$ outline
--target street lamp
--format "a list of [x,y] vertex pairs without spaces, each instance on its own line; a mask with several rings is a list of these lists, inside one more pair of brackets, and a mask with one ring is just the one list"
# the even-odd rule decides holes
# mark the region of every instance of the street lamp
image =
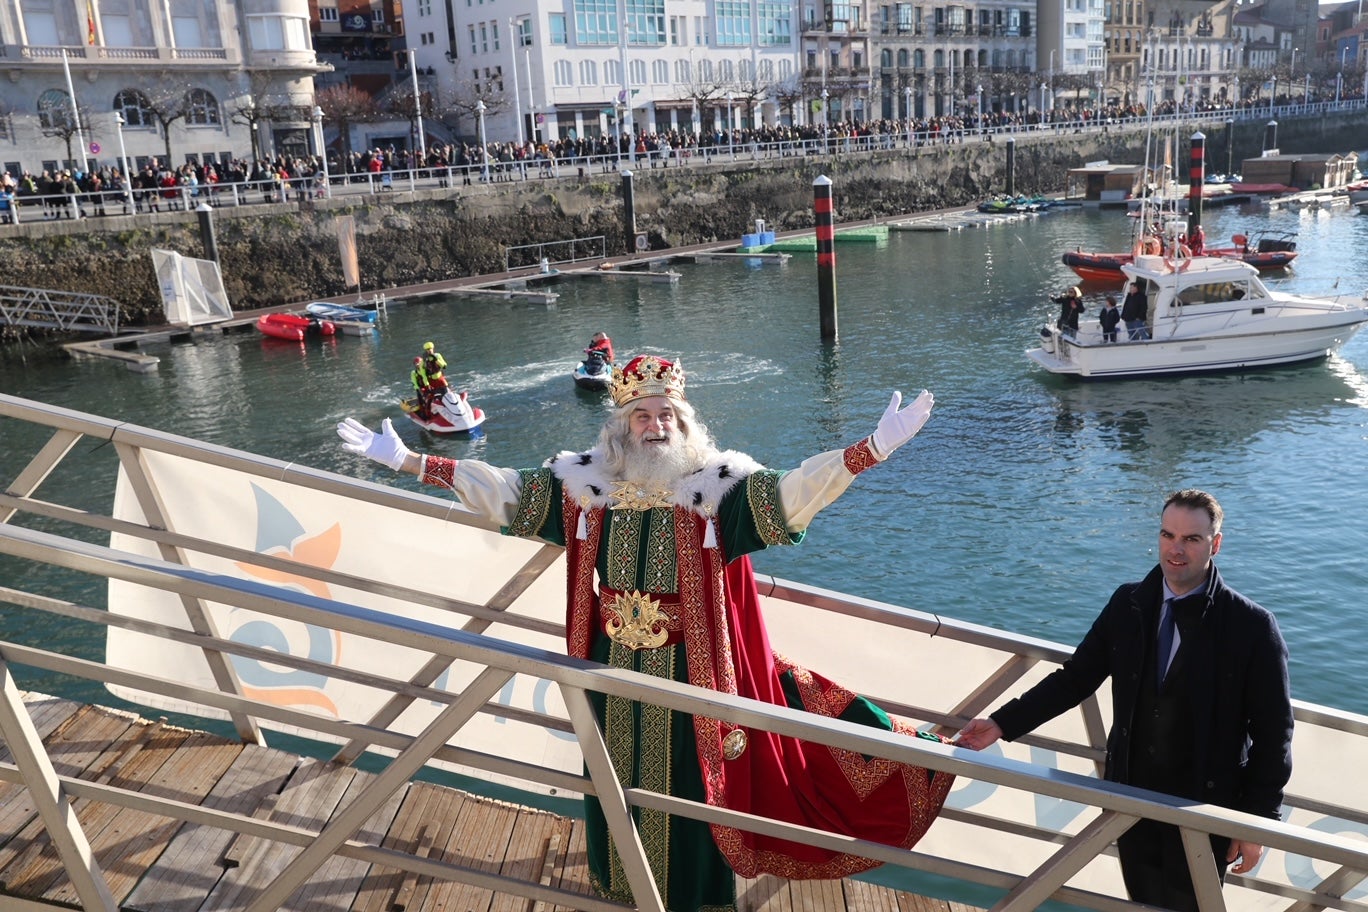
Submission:
[[904,114],[907,124],[907,142],[909,149],[912,145],[913,140],[912,136],[913,126],[912,119],[912,87],[908,84],[904,89],[905,105],[904,110]]
[[487,182],[489,177],[488,170],[488,153],[485,135],[485,116],[486,106],[482,99],[477,100],[476,109],[478,120],[478,134],[480,145],[480,152],[482,181]]
[[323,194],[325,198],[330,198],[330,178],[326,147],[324,138],[323,119],[324,113],[320,106],[315,105],[312,112],[312,118],[314,126],[316,147],[322,164],[323,178]]
[[981,136],[984,132],[983,119],[983,87],[977,84],[976,91],[978,122],[977,121],[978,131]]
[[1040,108],[1042,124],[1043,125],[1045,121],[1046,103],[1046,98],[1047,86],[1045,82],[1040,83]]
[[828,107],[829,91],[824,87],[821,92],[822,108],[822,121],[823,133],[825,134],[829,125]]
[[1337,74],[1336,99],[1335,99],[1337,108],[1341,102],[1341,97],[1343,78],[1343,72],[1346,55],[1349,47],[1347,45],[1341,50],[1339,70]]
[[420,158],[419,166],[426,163],[426,157],[425,131],[421,111],[421,98],[417,76],[416,57],[416,49],[409,47],[408,52],[412,89],[414,100],[418,146]]
[[125,120],[121,112],[115,111],[114,116],[119,144],[121,168],[123,172],[126,202],[136,212],[131,187],[132,176],[130,172],[125,146],[123,128]]
[[727,91],[726,95],[728,119],[727,124],[727,128],[729,152],[729,156],[734,157],[733,122],[733,109],[732,107],[733,95],[731,91]]
[[[510,17],[508,21],[510,29],[510,49],[511,71],[514,88],[513,92],[518,142],[519,147],[524,145],[524,133],[521,107],[520,90],[516,56],[517,45],[521,44],[521,30],[517,19]],[[528,75],[530,85],[531,77],[530,71]],[[516,43],[513,42],[516,35]]]

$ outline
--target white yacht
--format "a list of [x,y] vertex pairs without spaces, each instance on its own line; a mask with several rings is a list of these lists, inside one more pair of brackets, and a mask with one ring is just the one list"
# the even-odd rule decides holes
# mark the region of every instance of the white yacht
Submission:
[[1198,257],[1176,260],[1159,256],[1141,256],[1122,268],[1127,283],[1117,293],[1118,305],[1131,281],[1139,281],[1148,298],[1147,340],[1129,340],[1124,324],[1117,327],[1116,342],[1105,342],[1094,306],[1073,335],[1049,324],[1040,329],[1040,347],[1028,350],[1026,355],[1050,372],[1090,378],[1117,378],[1242,369],[1291,363],[1323,357],[1337,350],[1368,321],[1368,292],[1335,296],[1309,296],[1271,291],[1260,281],[1257,269],[1243,262],[1227,258]]

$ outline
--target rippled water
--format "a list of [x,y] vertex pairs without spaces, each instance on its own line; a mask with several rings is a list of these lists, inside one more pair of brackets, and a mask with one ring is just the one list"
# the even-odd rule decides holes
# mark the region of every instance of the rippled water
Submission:
[[[158,374],[138,376],[112,364],[12,358],[0,364],[0,390],[301,463],[416,486],[340,453],[332,426],[347,414],[373,424],[389,415],[413,447],[512,466],[535,465],[557,450],[590,445],[606,412],[604,397],[575,390],[569,375],[581,348],[599,328],[611,334],[621,357],[646,350],[681,357],[690,375],[690,397],[720,441],[775,467],[791,467],[810,453],[846,445],[872,431],[892,389],[933,389],[938,407],[926,429],[888,464],[861,476],[849,493],[819,517],[803,546],[759,555],[759,571],[1070,644],[1078,639],[1116,585],[1144,574],[1154,563],[1158,504],[1171,489],[1192,485],[1215,491],[1229,512],[1220,564],[1230,583],[1277,612],[1290,644],[1294,696],[1368,713],[1368,662],[1347,645],[1366,641],[1367,535],[1368,332],[1327,362],[1289,369],[1213,377],[1086,384],[1046,376],[1023,357],[1039,324],[1055,313],[1047,298],[1077,280],[1058,261],[1063,248],[1119,249],[1129,245],[1130,222],[1117,212],[1071,211],[954,234],[893,233],[886,244],[838,246],[840,341],[827,348],[818,339],[814,261],[800,254],[785,266],[738,263],[675,266],[684,276],[676,286],[564,281],[556,308],[470,298],[428,297],[393,307],[378,336],[293,345],[240,334],[166,347]],[[1213,244],[1235,232],[1268,228],[1297,231],[1303,256],[1286,285],[1309,292],[1368,288],[1368,219],[1346,212],[1303,214],[1230,209],[1207,211],[1207,234]],[[490,413],[486,436],[474,441],[430,437],[402,418],[395,399],[405,390],[411,358],[431,338],[451,363],[450,379]],[[8,479],[35,445],[24,429],[0,422],[0,475]],[[75,463],[50,482],[67,488],[110,488],[109,478],[87,477],[87,444]],[[29,622],[10,608],[0,619],[8,636]]]

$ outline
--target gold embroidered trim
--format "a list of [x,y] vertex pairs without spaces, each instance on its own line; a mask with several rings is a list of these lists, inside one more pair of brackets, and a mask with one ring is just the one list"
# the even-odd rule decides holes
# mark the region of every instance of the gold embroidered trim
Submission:
[[428,456],[423,462],[423,470],[420,480],[423,484],[442,487],[449,490],[453,488],[454,482],[454,473],[457,461],[446,457]]
[[765,546],[784,545],[791,543],[779,497],[778,486],[782,473],[772,470],[759,470],[748,476],[745,481],[747,500],[758,535]]
[[536,536],[548,519],[552,503],[553,477],[550,468],[520,470],[521,488],[520,497],[516,513],[507,530],[508,535],[522,537]]
[[607,583],[610,588],[626,591],[637,587],[637,567],[640,537],[646,522],[646,514],[627,511],[606,513],[608,541],[605,555]]

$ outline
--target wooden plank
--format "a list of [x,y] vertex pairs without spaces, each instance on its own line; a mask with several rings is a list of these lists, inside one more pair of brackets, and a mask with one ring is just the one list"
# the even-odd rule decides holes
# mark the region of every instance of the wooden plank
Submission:
[[[426,788],[433,789],[423,820],[428,826],[428,857],[443,861],[455,863],[447,848],[455,837],[457,824],[465,804],[472,796],[462,791],[424,784]],[[446,882],[423,874],[414,880],[412,891],[405,903],[406,910],[442,909],[441,905],[435,905],[430,902],[433,892]],[[382,912],[400,912],[392,906]]]
[[[449,838],[463,793],[422,782],[414,782],[411,786],[382,845],[399,851],[416,852],[424,857],[434,857],[435,845],[444,845]],[[353,908],[354,912],[400,912],[404,909],[421,907],[421,897],[427,892],[426,878],[396,869],[381,869],[373,872],[359,892]]]
[[[301,887],[290,897],[289,908],[301,912],[345,912],[352,907],[360,888],[371,868],[370,863],[334,854],[309,877]],[[402,787],[393,792],[350,838],[369,845],[379,845],[390,828],[410,786],[406,782]],[[376,776],[362,772],[355,776],[343,799],[333,813],[339,812],[352,803],[362,791],[373,784]]]
[[[496,872],[500,869],[517,816],[516,806],[473,795],[463,803],[451,838],[446,847],[447,860],[481,871]],[[494,896],[492,892],[472,885],[447,881],[433,885],[425,902],[427,908],[459,909],[463,912],[487,912]]]
[[[100,832],[88,826],[87,833],[113,895],[121,900],[132,891],[149,867],[167,848],[184,823],[146,810],[116,809]],[[242,750],[243,745],[218,736],[200,732],[189,732],[178,747],[154,770],[148,760],[151,751],[146,746],[139,756],[150,773],[138,791],[149,795],[192,804],[201,803]],[[73,887],[68,883],[45,893],[45,897],[56,902],[80,903]],[[135,771],[131,765],[127,772],[131,776]]]
[[[182,828],[123,904],[129,912],[195,912],[224,874],[223,856],[235,833],[206,825],[192,824]],[[275,796],[286,784],[299,761],[295,756],[257,745],[241,745],[233,742],[240,752],[201,804],[207,807],[240,814],[250,814],[266,800]]]
[[857,880],[845,880],[843,884],[846,908],[851,912],[899,912],[897,900],[892,889]]
[[789,892],[791,899],[791,908],[796,912],[825,912],[844,909],[844,896],[841,880],[797,880],[789,882]]
[[[510,839],[509,846],[500,870],[502,875],[531,883],[540,882],[554,828],[554,815],[541,810],[530,808],[521,808],[518,812]],[[497,894],[491,905],[492,912],[527,912],[532,900],[511,894]]]
[[[270,816],[271,820],[317,831],[321,829],[333,812],[356,774],[354,769],[336,766],[319,761],[306,761],[298,767],[278,799]],[[202,907],[203,912],[215,912],[245,908],[259,888],[280,873],[299,851],[296,847],[258,837],[248,837],[244,842],[241,864],[227,871],[218,882]]]
[[754,879],[737,879],[737,898],[738,912],[791,912],[793,907],[789,890],[789,881],[770,875],[763,875]]
[[[134,725],[131,717],[87,706],[69,718],[44,744],[58,775],[95,778],[133,741],[142,734],[142,729]],[[22,790],[0,812],[0,826],[16,835],[0,848],[0,890],[31,898],[34,894],[28,887],[24,873],[49,843],[45,828],[38,818],[27,791]]]
[[[81,710],[82,704],[44,695],[25,693],[23,699],[39,737],[45,741],[59,728]],[[14,836],[33,812],[23,813],[18,811],[27,800],[26,789],[20,784],[0,781],[0,845],[4,845]],[[7,745],[0,741],[0,761],[14,763],[13,756]],[[7,819],[4,815],[6,810],[17,815]]]
[[[114,758],[100,773],[96,780],[120,789],[139,790],[187,740],[190,732],[183,729],[167,728],[159,723],[139,723],[137,736],[123,745]],[[79,822],[116,899],[130,890],[137,877],[122,883],[122,889],[116,888],[117,872],[109,869],[100,857],[102,851],[123,837],[116,831],[113,838],[106,832],[122,811],[118,806],[79,798],[73,804]],[[30,895],[53,901],[58,893],[65,892],[67,901],[76,902],[78,898],[66,875],[64,865],[50,842],[23,873]],[[166,820],[143,815],[144,820]]]
[[[566,846],[554,869],[552,883],[561,889],[587,895],[593,893],[589,872],[587,853],[587,832],[583,818],[563,818],[562,832],[568,834],[561,842]],[[557,912],[570,912],[566,907],[557,905],[552,908]]]

